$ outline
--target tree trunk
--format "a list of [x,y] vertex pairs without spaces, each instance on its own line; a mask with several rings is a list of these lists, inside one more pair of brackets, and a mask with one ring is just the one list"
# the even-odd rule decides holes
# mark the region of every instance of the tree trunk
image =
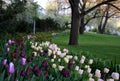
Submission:
[[79,8],[78,4],[79,0],[76,0],[75,2],[74,1],[75,0],[70,0],[70,1],[75,3],[73,4],[74,3],[71,3],[72,14],[70,15],[72,15],[71,18],[71,29],[70,34],[69,45],[78,45],[78,41],[79,27],[79,20],[80,20],[78,8]]
[[79,32],[80,34],[84,34],[85,26],[84,21],[84,17],[85,16],[81,17],[80,24]]
[[36,31],[35,25],[36,26],[35,18],[33,24],[34,24],[33,31],[34,36]]
[[104,15],[103,15],[100,21],[98,28],[98,33],[103,34],[102,27],[103,22],[104,18]]

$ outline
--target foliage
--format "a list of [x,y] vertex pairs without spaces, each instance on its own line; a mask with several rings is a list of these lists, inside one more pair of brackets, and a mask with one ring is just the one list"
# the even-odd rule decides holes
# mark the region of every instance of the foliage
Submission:
[[52,18],[48,17],[50,18],[42,19],[38,19],[40,18],[36,19],[36,30],[39,31],[45,31],[58,30],[61,28],[59,23],[56,22],[58,21],[56,21]]
[[52,39],[52,32],[38,32],[34,35],[33,36],[32,40],[42,42],[47,41],[51,41]]
[[[70,52],[66,48],[62,49],[59,48],[56,44],[48,42],[41,42],[43,43],[35,42],[30,42],[29,40],[23,41],[18,41],[16,42],[12,40],[8,40],[7,42],[6,40],[5,46],[1,45],[2,50],[0,56],[1,54],[1,58],[0,59],[1,65],[0,65],[2,69],[0,71],[1,73],[0,80],[5,81],[12,81],[16,80],[25,81],[29,80],[31,81],[35,80],[34,81],[42,80],[41,81],[64,81],[79,81],[79,80],[83,81],[87,81],[91,79],[93,79],[96,81],[100,79],[106,80],[110,78],[113,79],[115,79],[117,81],[119,80],[119,73],[117,73],[117,71],[119,72],[120,70],[120,68],[117,69],[119,70],[115,70],[116,66],[114,66],[111,68],[109,68],[109,65],[106,61],[98,61],[94,59],[91,59],[93,58],[85,53],[87,52],[81,52],[80,55],[74,55],[75,52]],[[111,64],[110,64],[111,67],[113,65]],[[105,76],[105,75],[109,75],[110,76]]]

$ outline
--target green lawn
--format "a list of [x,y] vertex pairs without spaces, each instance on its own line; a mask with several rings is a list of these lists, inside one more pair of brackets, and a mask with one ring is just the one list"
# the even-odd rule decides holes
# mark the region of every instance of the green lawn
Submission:
[[86,33],[83,35],[79,35],[79,46],[68,46],[69,37],[69,33],[61,33],[59,34],[52,39],[52,43],[53,42],[59,45],[59,47],[63,48],[67,48],[72,51],[74,51],[78,53],[82,51],[86,51],[90,53],[89,54],[94,56],[98,58],[109,59],[114,61],[116,57],[117,64],[118,62],[120,65],[120,36],[107,35],[101,34],[103,35],[99,34],[91,33]]

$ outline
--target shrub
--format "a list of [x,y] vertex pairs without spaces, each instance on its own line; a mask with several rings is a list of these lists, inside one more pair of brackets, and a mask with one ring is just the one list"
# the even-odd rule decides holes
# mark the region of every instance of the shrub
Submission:
[[36,28],[37,32],[41,31],[45,31],[58,30],[61,28],[59,23],[57,23],[54,19],[49,17],[50,18],[43,19],[39,19],[39,17],[36,21]]
[[46,41],[51,41],[52,37],[52,32],[38,32],[34,35],[31,36],[33,36],[32,40],[41,42]]

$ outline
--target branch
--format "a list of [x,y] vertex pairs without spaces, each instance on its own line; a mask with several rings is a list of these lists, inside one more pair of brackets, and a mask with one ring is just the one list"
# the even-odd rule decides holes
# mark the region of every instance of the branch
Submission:
[[120,11],[120,8],[114,5],[115,4],[108,3],[108,5],[110,5],[114,7],[115,8]]
[[72,8],[70,6],[66,8],[65,7],[61,9],[67,9]]
[[87,14],[98,7],[104,4],[108,4],[109,2],[118,1],[116,0],[109,0],[102,2],[96,5],[84,12],[79,15],[86,15]]

